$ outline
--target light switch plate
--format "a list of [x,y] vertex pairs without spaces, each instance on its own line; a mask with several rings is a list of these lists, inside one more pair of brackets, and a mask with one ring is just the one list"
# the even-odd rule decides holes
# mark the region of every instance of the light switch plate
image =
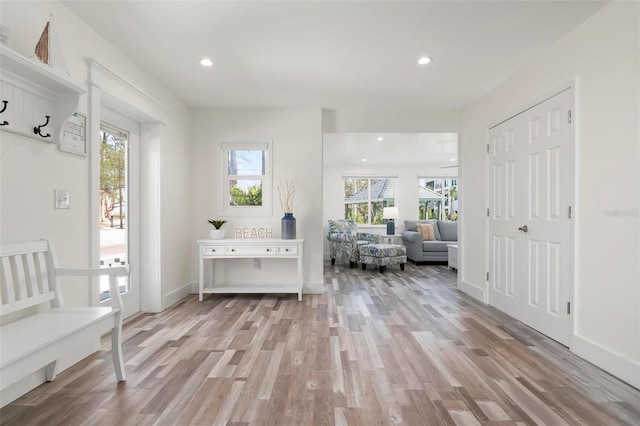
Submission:
[[70,192],[65,190],[54,190],[54,205],[56,209],[70,209]]

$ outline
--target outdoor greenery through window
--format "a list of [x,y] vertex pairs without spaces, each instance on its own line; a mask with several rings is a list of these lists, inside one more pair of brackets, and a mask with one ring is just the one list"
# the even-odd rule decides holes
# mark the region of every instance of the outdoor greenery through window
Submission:
[[270,189],[270,176],[269,143],[224,143],[222,147],[223,171],[223,193],[222,207],[225,214],[238,214],[243,215],[267,213],[270,207],[269,199]]
[[[102,128],[100,132],[101,141],[100,148],[100,194],[101,220],[113,220],[111,213],[124,204],[126,193],[126,175],[125,171],[126,159],[126,145],[127,135],[120,131]],[[118,226],[122,229],[125,224],[121,220]]]
[[420,220],[431,219],[437,219],[455,221],[458,219],[458,185],[457,178],[418,178],[419,192],[419,209],[418,216]]
[[344,204],[345,219],[354,219],[358,224],[383,225],[383,207],[395,207],[395,178],[381,178],[353,177],[344,179],[345,206]]
[[261,150],[228,150],[228,169],[229,206],[262,206],[263,182],[265,175],[265,151]]

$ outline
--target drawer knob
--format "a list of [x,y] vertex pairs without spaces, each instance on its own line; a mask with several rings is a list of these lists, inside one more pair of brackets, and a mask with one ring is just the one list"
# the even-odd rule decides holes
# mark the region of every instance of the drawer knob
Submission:
[[266,251],[269,252],[271,250],[267,248]]
[[235,252],[235,249],[231,249],[232,252]]
[[290,249],[285,249],[285,252],[288,252],[289,250]]

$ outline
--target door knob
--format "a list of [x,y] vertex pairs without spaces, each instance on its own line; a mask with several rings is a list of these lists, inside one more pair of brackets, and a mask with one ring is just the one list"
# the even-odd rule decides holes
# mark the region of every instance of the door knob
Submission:
[[518,228],[519,231],[528,232],[528,228],[527,225],[525,225],[523,226]]

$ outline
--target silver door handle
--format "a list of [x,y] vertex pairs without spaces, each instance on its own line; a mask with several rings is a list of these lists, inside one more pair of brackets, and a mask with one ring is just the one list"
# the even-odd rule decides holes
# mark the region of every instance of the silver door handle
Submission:
[[523,226],[518,228],[519,231],[528,232],[528,228],[527,225],[525,225]]

